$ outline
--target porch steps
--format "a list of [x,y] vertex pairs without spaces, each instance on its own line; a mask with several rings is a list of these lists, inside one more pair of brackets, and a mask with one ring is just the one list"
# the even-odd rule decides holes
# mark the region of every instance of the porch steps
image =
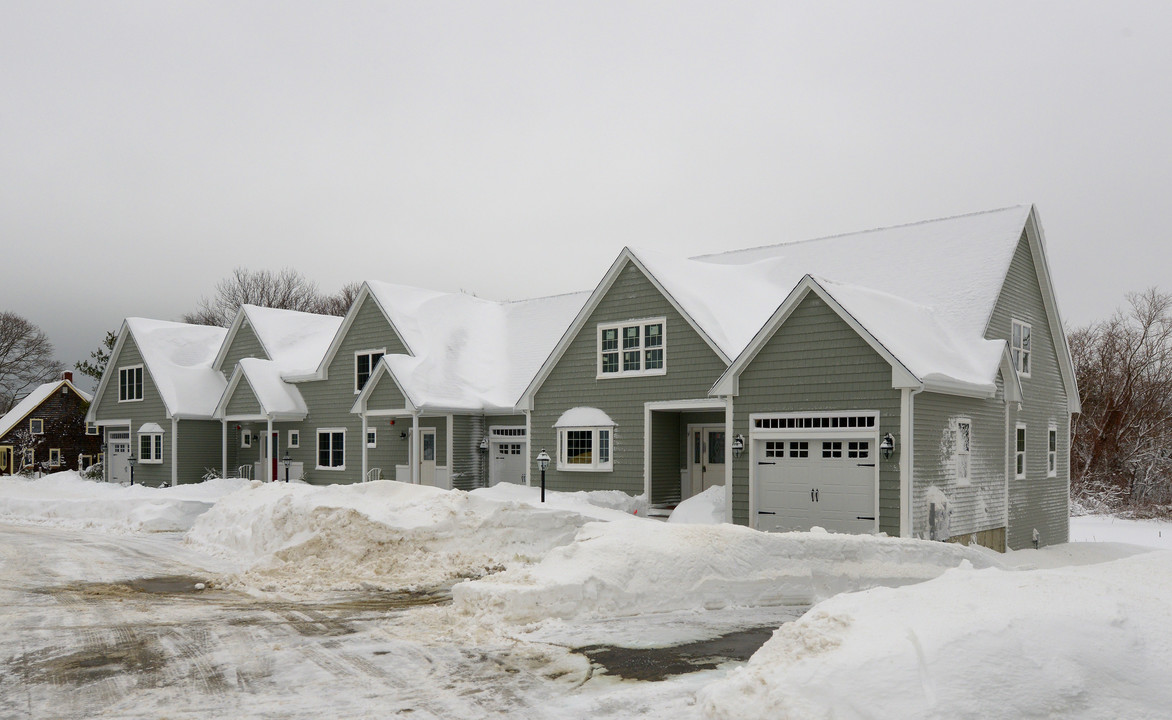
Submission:
[[674,506],[654,506],[647,509],[646,516],[649,518],[661,521],[666,522],[671,513],[674,509]]

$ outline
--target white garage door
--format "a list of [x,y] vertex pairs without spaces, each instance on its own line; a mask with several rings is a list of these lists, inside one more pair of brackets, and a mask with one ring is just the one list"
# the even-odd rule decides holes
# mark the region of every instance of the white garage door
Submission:
[[833,532],[866,533],[876,531],[876,463],[874,438],[836,436],[827,438],[754,440],[757,529],[771,531],[808,530],[816,525]]

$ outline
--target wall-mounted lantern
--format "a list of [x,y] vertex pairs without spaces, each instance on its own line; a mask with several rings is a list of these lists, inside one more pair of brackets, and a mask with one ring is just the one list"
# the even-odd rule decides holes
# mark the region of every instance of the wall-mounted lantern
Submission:
[[879,446],[885,460],[889,460],[893,453],[895,446],[894,436],[890,433],[886,433]]
[[489,444],[487,436],[480,441],[479,448],[480,452],[487,452],[489,448]]
[[744,451],[745,445],[745,437],[741,434],[737,434],[732,441],[732,451],[734,459],[739,459]]

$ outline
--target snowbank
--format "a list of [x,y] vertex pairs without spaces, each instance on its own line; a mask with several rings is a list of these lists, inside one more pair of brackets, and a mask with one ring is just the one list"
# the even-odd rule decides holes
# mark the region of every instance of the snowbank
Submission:
[[1172,550],[1172,521],[1166,520],[1120,518],[1109,515],[1086,515],[1070,518],[1070,542],[1104,542],[1125,543],[1147,547]]
[[241,575],[231,582],[237,586],[285,593],[371,589],[390,590],[417,590],[441,587],[463,578],[478,577],[514,562],[534,562],[553,547],[571,542],[580,526],[599,516],[637,521],[626,512],[596,507],[579,498],[550,494],[547,508],[536,507],[525,502],[529,488],[501,487],[470,493],[387,481],[351,485],[313,486],[301,483],[263,483],[226,497],[194,524],[185,542],[237,562]]
[[185,531],[221,497],[240,489],[248,481],[228,479],[218,479],[196,484],[187,484],[174,487],[154,488],[140,485],[130,486],[86,480],[73,471],[52,474],[35,480],[18,477],[0,477],[0,521],[21,524],[32,524],[74,528],[91,528],[117,532],[150,532]]
[[537,565],[514,567],[481,580],[462,583],[453,588],[454,603],[462,611],[518,623],[532,622],[552,617],[617,616],[691,609],[808,603],[847,590],[917,582],[932,578],[966,560],[981,568],[996,564],[993,553],[950,544],[900,539],[821,533],[765,533],[734,525],[631,523],[590,523],[581,529],[572,543],[552,549]]
[[681,502],[668,517],[668,522],[672,523],[693,524],[716,524],[724,522],[726,499],[726,491],[724,486],[714,486]]
[[535,486],[525,486],[513,483],[502,482],[492,487],[472,490],[470,494],[482,498],[505,502],[520,502],[539,508],[551,508],[567,510],[600,520],[621,520],[630,518],[625,516],[635,515],[646,518],[649,505],[646,496],[633,496],[618,490],[563,492],[547,491],[544,506],[540,500],[540,488]]
[[705,716],[712,719],[857,718],[865,717],[1164,718],[1172,701],[1172,685],[1165,680],[1172,655],[1172,553],[1155,552],[1103,564],[1039,571],[954,570],[937,579],[917,586],[841,595],[818,605],[799,620],[781,627],[747,664],[698,693],[698,702]]

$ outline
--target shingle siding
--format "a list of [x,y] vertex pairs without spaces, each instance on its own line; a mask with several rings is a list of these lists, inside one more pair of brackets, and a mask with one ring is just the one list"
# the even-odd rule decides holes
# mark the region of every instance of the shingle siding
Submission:
[[[1008,546],[1013,549],[1031,547],[1033,529],[1038,529],[1041,546],[1069,541],[1068,457],[1070,420],[1066,390],[1060,373],[1057,353],[1028,239],[1023,236],[1016,251],[986,332],[986,337],[1010,340],[1013,319],[1029,323],[1032,328],[1032,364],[1030,377],[1022,377],[1023,400],[1020,412],[1013,406],[1009,411],[1010,440],[1017,422],[1027,424],[1026,479],[1018,480],[1013,477],[1014,446],[1012,442],[1006,442],[1006,457],[1010,469]],[[1047,427],[1052,422],[1058,427],[1058,469],[1056,477],[1047,478]]]
[[219,471],[222,460],[221,449],[221,423],[217,421],[182,420],[177,423],[178,436],[178,483],[200,482],[208,471]]
[[226,378],[230,378],[240,360],[244,358],[255,358],[270,359],[260,342],[250,324],[247,320],[243,320],[225,354],[224,360],[221,366],[221,370]]
[[258,400],[247,378],[241,377],[233,391],[226,407],[226,415],[230,417],[240,415],[261,415],[261,408]]
[[[897,452],[888,460],[880,459],[879,530],[892,535],[899,535],[900,507],[899,449],[904,446],[900,433],[900,391],[893,389],[891,366],[815,294],[810,293],[798,305],[739,376],[739,393],[734,402],[734,433],[750,437],[749,414],[756,413],[838,410],[876,411],[880,413],[879,434],[891,433],[896,439]],[[749,524],[749,468],[746,459],[733,462],[733,521],[739,524]]]
[[[557,433],[552,426],[566,410],[581,406],[595,407],[607,413],[616,423],[613,436],[613,472],[559,472],[554,461],[547,472],[547,488],[562,491],[616,489],[635,495],[644,493],[643,447],[644,439],[644,403],[652,401],[706,399],[708,390],[727,366],[634,264],[628,262],[535,395],[531,426],[530,467],[537,468],[533,458],[542,447],[554,458],[557,447]],[[666,317],[666,375],[644,376],[597,379],[597,324],[657,317]]]

